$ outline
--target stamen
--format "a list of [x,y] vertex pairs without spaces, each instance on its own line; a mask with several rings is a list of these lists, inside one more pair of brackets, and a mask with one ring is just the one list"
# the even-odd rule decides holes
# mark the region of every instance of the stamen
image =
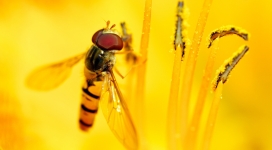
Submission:
[[218,113],[220,101],[221,101],[222,97],[223,84],[221,80],[218,85],[218,87],[215,91],[212,102],[209,112],[208,118],[207,119],[206,126],[204,130],[204,134],[201,142],[202,146],[201,145],[201,150],[208,150],[210,149],[211,139],[212,141],[212,136],[214,128],[216,122],[216,118]]
[[177,11],[177,15],[176,13],[177,18],[175,35],[174,46],[175,50],[175,55],[173,68],[171,85],[169,98],[168,111],[168,122],[167,126],[168,132],[167,136],[168,142],[168,149],[181,149],[180,135],[179,137],[175,136],[181,132],[177,130],[177,129],[181,128],[177,124],[177,120],[181,119],[180,118],[177,114],[179,107],[178,95],[179,97],[180,80],[181,66],[182,60],[184,56],[184,51],[185,45],[183,31],[184,29],[182,23],[183,25],[183,19],[184,19],[182,14],[184,9],[184,1],[180,1],[178,2]]
[[[140,53],[142,56],[140,60],[141,61],[147,59],[148,48],[149,38],[150,28],[151,18],[152,0],[145,0],[145,4],[144,17],[142,32],[140,48]],[[145,92],[146,74],[146,63],[144,63],[144,64],[138,67],[137,70],[137,80],[136,89],[137,99],[135,102],[135,107],[140,108],[144,108],[144,96]],[[138,149],[149,149],[147,148],[146,147],[146,140],[145,131],[143,130],[144,126],[144,118],[143,120],[144,113],[142,109],[138,109],[136,113],[134,113],[138,115],[137,116],[135,119],[136,124],[138,128],[138,133],[141,145],[142,146]]]
[[123,35],[127,35],[128,33],[127,34],[126,23],[125,22],[121,22],[120,24],[122,29]]
[[194,107],[192,118],[188,127],[187,128],[185,136],[184,144],[184,149],[189,150],[189,149],[194,150],[197,144],[197,137],[199,133],[200,127],[200,122],[205,103],[206,97],[210,90],[209,87],[210,83],[210,79],[212,75],[214,63],[215,63],[216,54],[219,48],[219,38],[217,38],[212,46],[209,50],[210,50],[210,52],[207,63],[206,64],[205,71],[203,75],[200,88],[198,94],[196,103]]
[[124,51],[127,52],[130,52],[128,53],[127,53],[126,58],[127,63],[130,64],[134,64],[132,65],[137,64],[135,63],[139,60],[139,56],[133,51],[132,44],[132,34],[128,34],[126,26],[126,23],[125,22],[121,22],[122,34],[122,38],[124,45]]
[[218,113],[219,105],[220,101],[222,98],[222,94],[223,84],[226,82],[231,71],[234,67],[241,59],[246,53],[248,51],[249,47],[245,45],[244,45],[230,58],[225,62],[225,64],[218,69],[216,78],[215,79],[213,82],[213,85],[214,97],[212,101],[212,105],[211,105],[209,114],[207,120],[205,129],[202,142],[202,147],[201,145],[202,150],[209,150],[210,148],[211,141],[212,135],[214,129],[214,125],[216,121],[216,117]]
[[131,47],[132,39],[132,35],[130,34],[128,34],[125,22],[121,22],[122,34],[122,39],[124,43],[124,48],[127,52],[128,51],[132,50],[132,45]]
[[182,49],[182,59],[184,58],[185,50],[185,42],[184,33],[185,35],[184,30],[184,3],[183,1],[179,1],[178,4],[177,8],[177,12],[176,17],[177,15],[176,27],[175,34],[174,47],[175,51],[179,45]]
[[[187,149],[195,149],[195,148],[197,141],[197,136],[199,131],[200,125],[200,118],[202,114],[204,107],[207,94],[210,92],[210,89],[208,88],[210,84],[210,80],[212,76],[213,68],[215,62],[216,54],[219,48],[219,39],[224,36],[237,33],[238,32],[230,32],[226,31],[227,34],[225,34],[224,29],[228,30],[225,26],[220,28],[211,33],[208,38],[212,43],[211,47],[209,47],[210,52],[208,60],[206,66],[204,74],[202,78],[201,85],[199,90],[197,99],[190,124],[186,131],[184,146]],[[216,34],[216,36],[213,36],[215,32],[220,33],[217,31],[222,31],[221,34]],[[237,30],[237,27],[229,26],[229,28],[228,29],[234,28]],[[243,29],[239,29],[240,32]],[[212,41],[211,39],[212,36]]]
[[188,53],[187,61],[185,65],[183,80],[183,82],[181,86],[180,96],[178,99],[178,105],[177,112],[178,116],[177,121],[177,128],[179,128],[181,137],[181,140],[184,141],[185,133],[188,125],[189,107],[189,102],[191,94],[193,82],[193,78],[195,71],[196,65],[199,49],[206,23],[210,10],[211,5],[213,0],[204,0],[204,3],[200,14],[194,34],[192,42],[192,45],[190,46],[190,50]]
[[228,35],[235,34],[239,36],[245,40],[247,41],[249,36],[249,33],[246,31],[238,27],[232,26],[228,25],[230,26],[224,26],[219,28],[215,30],[211,33],[209,38],[208,40],[209,44],[208,42],[208,48],[212,45],[213,41],[217,38],[224,37],[222,36]]
[[213,90],[215,91],[220,81],[222,81],[222,83],[224,83],[226,82],[228,78],[230,73],[236,65],[246,53],[249,49],[249,47],[245,45],[241,47],[238,51],[234,53],[232,57],[225,61],[225,63],[217,70],[216,77],[213,82]]

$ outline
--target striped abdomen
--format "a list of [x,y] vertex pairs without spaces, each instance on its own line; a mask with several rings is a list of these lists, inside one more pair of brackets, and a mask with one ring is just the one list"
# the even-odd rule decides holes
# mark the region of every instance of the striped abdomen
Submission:
[[80,128],[85,131],[87,131],[93,124],[95,116],[98,110],[98,105],[100,97],[101,92],[102,84],[103,81],[97,81],[98,78],[93,79],[95,80],[86,80],[82,88],[82,99],[80,113],[80,118],[79,122],[80,124]]

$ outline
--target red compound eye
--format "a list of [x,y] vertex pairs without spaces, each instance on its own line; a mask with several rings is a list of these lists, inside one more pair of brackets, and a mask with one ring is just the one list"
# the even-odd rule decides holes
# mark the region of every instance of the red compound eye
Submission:
[[99,30],[93,35],[92,40],[93,43],[96,44],[100,35],[101,35],[104,29],[100,29],[102,30]]
[[105,29],[100,29],[102,30],[99,30],[94,34],[92,38],[92,42],[97,45],[97,46],[103,50],[121,50],[123,47],[123,42],[121,38],[117,35],[112,33],[103,33],[103,30]]

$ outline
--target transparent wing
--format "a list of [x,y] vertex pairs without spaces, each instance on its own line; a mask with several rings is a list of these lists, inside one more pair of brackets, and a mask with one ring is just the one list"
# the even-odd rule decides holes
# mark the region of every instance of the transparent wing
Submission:
[[78,63],[81,59],[85,57],[86,52],[68,59],[64,60],[60,62],[44,66],[41,67],[34,70],[28,75],[26,79],[26,83],[27,87],[32,88],[30,89],[45,91],[50,90],[57,87],[58,86],[64,81],[68,78],[70,74],[73,66]]
[[104,84],[102,88],[101,98],[100,101],[100,105],[110,128],[115,135],[127,149],[137,149],[138,145],[137,136],[134,124],[133,125],[129,111],[125,102],[123,99],[115,79],[112,73],[112,71],[110,75],[108,72],[105,76]]

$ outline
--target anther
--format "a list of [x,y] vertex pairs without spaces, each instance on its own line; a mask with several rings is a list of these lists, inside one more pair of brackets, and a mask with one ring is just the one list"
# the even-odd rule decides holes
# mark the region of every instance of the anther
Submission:
[[179,1],[177,8],[177,12],[176,17],[177,15],[176,27],[175,34],[174,47],[175,51],[179,45],[182,49],[182,54],[181,52],[182,58],[182,60],[185,54],[185,41],[183,31],[184,33],[183,29],[184,25],[183,26],[184,22],[184,20],[183,16],[184,18],[183,12],[184,14],[184,3],[183,1]]
[[249,49],[249,47],[245,45],[241,47],[238,51],[234,53],[232,57],[231,57],[227,60],[225,62],[221,67],[217,70],[216,77],[213,82],[213,90],[217,90],[216,89],[220,81],[222,81],[224,83],[226,82],[228,78],[230,73],[237,64],[246,53]]
[[248,32],[238,27],[232,26],[225,26],[221,27],[215,30],[211,33],[209,38],[208,41],[208,48],[210,48],[213,42],[216,38],[220,38],[227,35],[231,35],[233,34],[237,35],[242,38],[246,41],[248,40],[249,34]]

